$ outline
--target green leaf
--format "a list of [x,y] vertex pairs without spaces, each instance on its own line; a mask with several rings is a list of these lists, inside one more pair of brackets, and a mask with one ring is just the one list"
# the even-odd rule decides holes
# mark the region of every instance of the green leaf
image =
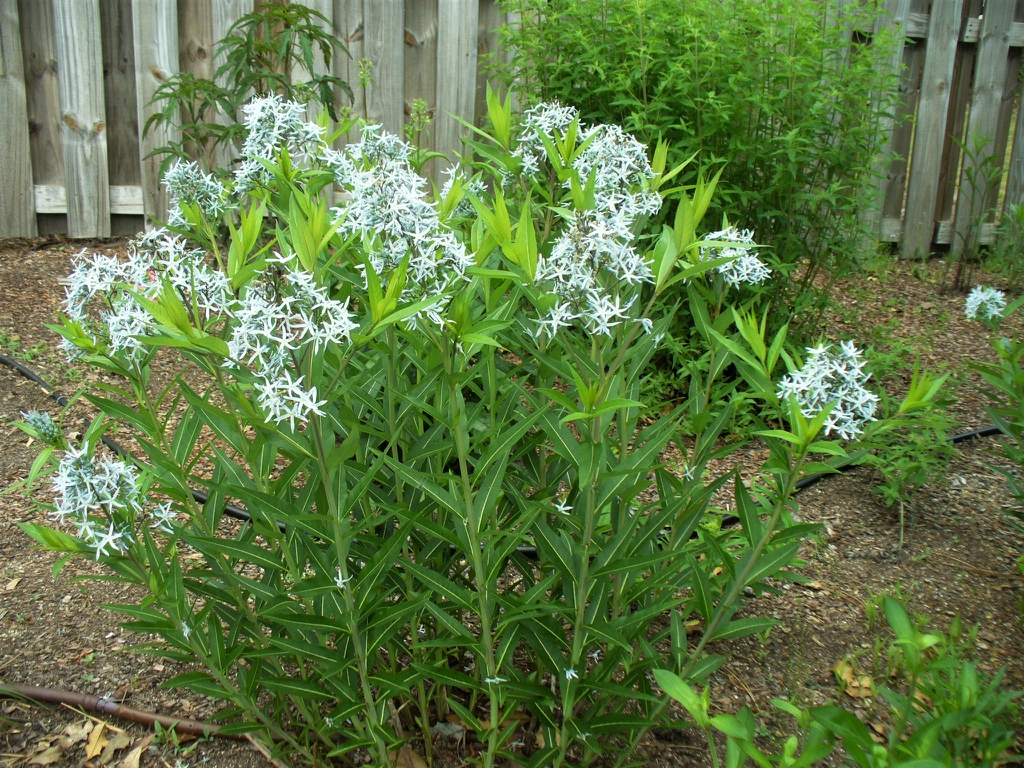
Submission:
[[661,669],[656,669],[652,672],[659,686],[666,694],[681,704],[700,727],[706,728],[709,721],[707,713],[707,703],[684,681],[677,675],[667,670]]
[[334,699],[334,694],[316,683],[292,678],[287,678],[266,675],[260,679],[260,685],[273,692],[305,700],[318,701],[330,701]]
[[709,640],[735,639],[764,631],[780,624],[780,622],[772,619],[762,618],[746,618],[733,620],[719,628]]

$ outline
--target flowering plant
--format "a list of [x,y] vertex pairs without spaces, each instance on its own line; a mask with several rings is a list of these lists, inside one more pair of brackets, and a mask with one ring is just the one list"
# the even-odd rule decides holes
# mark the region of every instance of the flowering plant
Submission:
[[[684,197],[684,214],[654,237],[644,227],[662,203],[658,191],[679,169],[666,170],[663,145],[649,159],[644,147],[615,127],[581,125],[575,113],[547,104],[515,126],[509,105],[488,94],[491,125],[471,144],[480,160],[455,173],[434,201],[410,167],[410,146],[368,125],[360,142],[335,151],[323,127],[303,122],[301,110],[273,95],[249,104],[245,153],[232,185],[216,188],[182,165],[169,180],[183,226],[149,233],[132,243],[126,262],[84,253],[72,276],[63,324],[57,327],[69,352],[117,377],[86,397],[102,414],[79,445],[54,445],[54,526],[24,526],[46,548],[97,558],[122,579],[150,590],[142,604],[117,606],[133,629],[159,636],[148,651],[203,667],[168,681],[225,701],[226,732],[252,732],[287,761],[392,764],[411,733],[418,733],[431,760],[433,727],[448,717],[477,734],[484,766],[506,758],[530,765],[584,764],[613,747],[624,761],[669,704],[653,685],[652,669],[668,669],[698,683],[726,660],[707,652],[708,643],[763,631],[772,621],[733,617],[745,588],[760,593],[769,577],[783,578],[810,526],[779,527],[799,477],[819,467],[811,453],[843,455],[841,447],[818,439],[829,410],[805,419],[796,400],[780,401],[771,382],[784,342],[784,330],[766,343],[764,323],[735,313],[738,331],[697,318],[719,354],[716,372],[735,361],[772,414],[794,431],[765,430],[773,452],[762,482],[749,491],[736,477],[734,498],[743,528],[720,528],[712,499],[730,477],[704,478],[728,411],[708,406],[715,374],[678,409],[656,420],[641,418],[640,379],[670,319],[649,314],[660,291],[726,264],[734,255],[711,258],[700,249],[722,246],[695,236],[706,204]],[[112,421],[127,429],[140,450],[133,462],[104,458],[99,439]],[[176,353],[186,369],[158,387],[150,373],[154,358]],[[252,520],[240,528],[224,518],[225,501],[245,504]],[[661,457],[673,441],[685,454],[678,474]],[[698,437],[688,450],[678,439],[684,416]],[[347,193],[331,209],[326,190],[336,183]],[[690,619],[704,627],[695,645],[686,636]],[[22,428],[42,435],[42,421],[33,416]]]

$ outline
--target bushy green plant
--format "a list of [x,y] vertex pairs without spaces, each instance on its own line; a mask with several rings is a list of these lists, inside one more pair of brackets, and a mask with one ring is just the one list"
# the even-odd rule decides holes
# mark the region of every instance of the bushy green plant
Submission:
[[1024,203],[1014,205],[1008,204],[1004,208],[993,242],[986,255],[985,262],[986,268],[996,270],[1015,286],[1019,285],[1024,266]]
[[[729,0],[506,0],[505,7],[518,12],[519,24],[505,31],[504,42],[514,54],[510,82],[527,102],[555,100],[578,107],[583,119],[616,123],[650,143],[663,138],[670,146],[669,163],[678,163],[698,152],[704,166],[720,171],[717,197],[708,214],[715,224],[726,215],[738,228],[752,230],[774,275],[770,282],[745,288],[743,300],[770,311],[778,326],[794,316],[797,331],[813,332],[835,280],[859,264],[867,241],[860,214],[871,207],[876,184],[871,169],[882,138],[880,119],[890,107],[897,82],[885,65],[893,41],[884,34],[868,42],[860,31],[871,28],[877,4],[839,4],[814,0],[753,2]],[[686,313],[668,331],[676,340],[658,356],[658,370],[685,378],[688,359],[703,354]],[[669,291],[662,298],[668,311],[680,297]]]
[[254,95],[276,94],[303,104],[312,103],[326,110],[334,121],[342,118],[335,104],[335,87],[352,99],[352,90],[346,82],[330,74],[316,74],[315,64],[318,52],[330,73],[333,56],[349,54],[340,40],[325,30],[331,24],[320,12],[290,0],[270,0],[238,19],[216,45],[216,59],[223,61],[215,75],[223,84],[185,72],[176,73],[157,89],[151,102],[164,104],[162,110],[150,116],[142,130],[147,134],[153,127],[166,126],[181,130],[181,139],[156,150],[154,154],[165,155],[164,170],[175,160],[199,160],[207,170],[215,170],[214,153],[219,144],[239,148],[246,137],[245,125],[238,120],[240,107]]
[[[733,617],[743,594],[785,575],[811,525],[784,526],[798,479],[846,453],[822,434],[831,407],[804,414],[796,397],[781,401],[772,380],[786,336],[736,312],[704,329],[720,360],[711,370],[738,364],[775,428],[762,430],[772,454],[753,490],[734,478],[740,529],[721,529],[708,503],[731,476],[703,478],[729,411],[711,404],[713,375],[678,408],[656,420],[641,419],[640,380],[670,319],[650,314],[659,293],[731,260],[701,260],[694,210],[648,237],[669,172],[664,145],[649,160],[644,146],[614,127],[582,125],[574,115],[515,128],[509,104],[488,95],[492,134],[479,133],[477,166],[453,177],[433,202],[409,164],[413,148],[368,126],[361,142],[335,152],[322,126],[303,123],[302,108],[273,96],[253,103],[241,171],[231,187],[196,176],[192,195],[172,187],[182,225],[136,239],[127,260],[83,253],[70,282],[61,333],[67,351],[111,376],[84,395],[100,414],[80,442],[70,442],[42,416],[29,416],[22,427],[48,444],[32,474],[54,473],[54,525],[23,526],[48,550],[95,558],[117,579],[148,590],[142,603],[112,606],[130,617],[126,627],[159,637],[143,650],[202,666],[167,683],[222,700],[226,732],[251,732],[282,760],[297,764],[393,763],[412,733],[420,735],[429,761],[432,726],[452,714],[480,740],[480,764],[585,765],[611,750],[622,764],[669,706],[652,688],[651,671],[666,668],[697,684],[725,661],[708,644],[766,630],[772,620]],[[660,459],[685,417],[698,439],[678,474]],[[99,439],[114,423],[141,448],[134,462],[104,453]],[[176,354],[185,371],[159,387],[149,373],[155,359]],[[252,523],[234,529],[222,519],[226,499],[247,506]],[[538,750],[522,755],[514,745],[526,719],[536,724]],[[348,191],[338,208],[328,210],[327,190],[336,183]],[[691,618],[702,621],[701,638],[691,644],[685,627]]]
[[883,395],[882,404],[884,418],[869,425],[857,448],[867,451],[861,461],[880,475],[881,481],[875,490],[882,496],[887,506],[897,505],[899,509],[900,528],[899,551],[902,552],[905,523],[905,507],[924,484],[939,479],[956,451],[949,439],[957,422],[944,411],[949,401],[939,396],[947,376],[922,371],[915,365],[907,394],[895,409],[889,397]]
[[947,636],[923,632],[915,625],[901,603],[890,597],[883,597],[884,612],[896,637],[891,650],[902,659],[904,691],[879,685],[879,692],[889,705],[892,724],[886,743],[877,744],[869,727],[850,712],[833,705],[803,710],[786,701],[774,700],[776,708],[795,717],[799,733],[788,737],[779,753],[765,752],[756,743],[755,717],[746,706],[734,716],[728,714],[710,715],[709,688],[698,694],[689,684],[670,672],[660,669],[654,673],[662,689],[680,703],[707,736],[714,766],[720,765],[713,732],[724,734],[727,745],[726,766],[741,766],[749,760],[762,767],[809,768],[832,754],[840,740],[849,759],[860,768],[968,768],[974,766],[995,766],[1018,760],[1005,753],[1014,743],[1013,720],[1021,693],[1001,690],[1004,670],[987,680],[964,655],[959,617],[955,618]]
[[[986,411],[1002,434],[998,453],[1010,462],[1011,467],[993,466],[994,470],[1005,478],[1016,504],[1007,510],[1016,528],[1024,533],[1024,340],[1017,338],[1012,340],[998,334],[1000,323],[1024,306],[1024,298],[1020,298],[1007,307],[1002,292],[978,286],[968,299],[968,314],[986,323],[993,334],[990,342],[998,358],[996,363],[973,363],[972,368],[978,372],[984,382],[982,390],[988,400]],[[1024,573],[1024,557],[1020,565]]]

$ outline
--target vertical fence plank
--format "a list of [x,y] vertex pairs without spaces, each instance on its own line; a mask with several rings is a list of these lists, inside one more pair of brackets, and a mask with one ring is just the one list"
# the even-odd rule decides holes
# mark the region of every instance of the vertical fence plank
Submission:
[[[140,126],[138,120],[135,54],[134,50],[132,0],[103,0],[100,4],[100,26],[101,32],[109,182],[112,188],[121,187],[140,188],[142,178],[139,155]],[[137,234],[144,223],[144,218],[124,214],[113,198],[111,204],[111,232],[112,236]]]
[[[163,83],[177,72],[179,64],[177,9],[176,0],[133,0],[133,34],[136,68],[136,100],[140,135],[145,124],[151,115],[160,111],[160,105],[149,105],[154,93]],[[168,197],[160,176],[161,156],[150,156],[154,150],[180,140],[180,132],[161,125],[141,138],[138,151],[140,161],[144,211],[147,218],[147,229],[151,226],[150,219],[166,220]]]
[[[882,236],[883,207],[887,187],[891,182],[890,167],[893,161],[893,134],[900,111],[906,109],[904,98],[897,98],[892,115],[885,115],[880,118],[879,132],[886,137],[879,150],[874,170],[878,185],[878,208],[864,213],[864,219],[870,233],[879,240]],[[903,76],[899,75],[904,54],[905,44],[904,32],[910,9],[910,0],[886,0],[882,12],[875,21],[873,36],[876,40],[883,34],[892,35],[896,40],[889,57],[884,65],[888,73],[900,77],[902,86]],[[884,103],[889,98],[888,94],[879,93],[875,95],[876,103]],[[900,87],[899,92],[902,97],[905,93],[905,88]]]
[[492,74],[502,64],[499,51],[500,29],[504,21],[499,0],[479,0],[479,7],[477,57],[477,76],[474,113],[478,124],[487,112],[486,99],[486,90],[489,83],[496,88]]
[[139,139],[138,110],[135,82],[136,67],[133,34],[132,7],[133,0],[103,0],[100,4],[100,23],[103,51],[104,95],[107,130],[108,168],[110,184],[116,186],[137,186],[142,182],[138,152]]
[[0,0],[0,116],[0,166],[3,170],[3,181],[0,185],[0,237],[33,236],[37,233],[35,214],[27,105],[18,11],[16,0]]
[[[254,0],[210,0],[212,4],[212,34],[214,49],[227,35],[232,26],[243,16],[252,13],[254,9]],[[216,164],[228,169],[238,156],[236,148],[229,143],[222,143],[217,147],[216,158]],[[238,115],[218,115],[217,122],[223,125],[229,125],[242,116]],[[214,72],[224,64],[224,57],[218,54],[214,56]],[[214,75],[217,84],[223,87],[227,85],[226,76],[217,77]]]
[[191,73],[198,78],[213,79],[214,71],[214,46],[212,12],[212,0],[177,0],[179,71]]
[[[415,99],[421,99],[427,104],[435,119],[437,102],[438,8],[437,0],[405,0],[405,22],[404,87],[405,109],[410,110]],[[431,150],[435,147],[433,124],[417,139],[421,149]],[[438,181],[435,162],[431,161],[422,169],[425,175]]]
[[[319,47],[314,47],[313,73],[307,72],[304,66],[297,66],[292,74],[292,82],[306,82],[314,76],[318,77],[327,74],[327,66]],[[327,19],[326,23],[317,19],[317,25],[326,32],[333,35],[333,0],[303,0],[303,5],[322,14]],[[307,106],[307,119],[314,122],[318,119],[321,109],[319,103],[310,102]]]
[[950,88],[960,27],[963,0],[947,0],[933,4],[930,16],[927,47],[911,168],[903,246],[904,256],[915,257],[929,252],[935,228],[935,212],[939,181],[939,174],[946,134],[945,126],[950,96]]
[[440,0],[439,9],[437,97],[436,140],[437,151],[445,153],[452,161],[461,147],[460,139],[464,130],[456,119],[456,115],[470,123],[474,121],[479,13],[479,0]]
[[[973,85],[973,78],[977,49],[977,44],[961,41],[955,57],[946,122],[946,134],[940,168],[935,217],[940,224],[952,221],[959,180],[959,171],[962,158],[960,143],[964,140],[968,111]],[[969,23],[975,29],[980,28],[981,0],[965,0],[961,28],[961,38]]]
[[[358,83],[358,63],[364,56],[363,0],[334,0],[333,19],[335,34],[345,46],[349,55],[339,55],[333,60],[333,75],[347,83],[354,97],[350,100],[341,89],[336,89],[336,98],[341,105],[350,107],[354,115],[365,115],[365,107],[362,91]],[[353,128],[345,139],[349,141],[358,141],[358,130]]]
[[[1021,68],[1024,51],[1021,47],[1011,47],[1009,51],[996,131],[996,143],[993,152],[1005,161],[1004,176],[1009,172],[1009,159],[1006,152],[1014,146],[1008,143],[1014,139],[1011,130],[1018,103],[1018,79],[1021,74]],[[991,189],[986,206],[995,213],[999,200],[1000,188]],[[1024,22],[1024,0],[1015,0],[1014,22]]]
[[[1020,105],[1024,103],[1024,99],[1015,98],[1017,81],[1015,79],[1007,90],[1009,104],[1005,106],[1007,124],[1015,104],[1017,108],[1017,118],[1013,136],[1012,153],[1007,172],[1007,185],[1004,206],[1017,205],[1024,204],[1024,122],[1021,118],[1019,111]],[[1016,14],[1016,21],[1024,21],[1024,0],[1018,0]],[[1015,57],[1019,63],[1022,57],[1021,49],[1014,49]]]
[[77,0],[73,3],[54,1],[53,7],[58,59],[67,208],[69,234],[73,237],[104,237],[110,234],[109,184],[102,63],[99,0]]
[[[64,186],[63,148],[61,138],[60,102],[53,14],[49,4],[35,0],[20,0],[18,7],[27,94],[27,104],[33,185]],[[66,214],[43,214],[36,212],[37,228],[40,234],[67,231]]]
[[[1014,0],[988,0],[982,20],[976,60],[974,86],[970,106],[970,114],[965,143],[969,151],[964,157],[956,213],[952,251],[958,252],[971,243],[965,243],[965,237],[978,217],[986,218],[986,203],[991,198],[989,186],[985,181],[986,157],[998,157],[996,162],[1001,166],[1002,157],[994,155],[998,142],[996,135],[1005,79],[1009,46],[1009,32],[1014,16]],[[989,140],[979,155],[974,152],[976,143],[980,138]]]
[[[371,61],[373,66],[373,82],[367,90],[366,114],[371,122],[379,123],[390,133],[401,135],[404,123],[404,0],[364,0],[363,22],[364,26],[364,46],[363,55]],[[357,81],[353,88],[359,88]]]

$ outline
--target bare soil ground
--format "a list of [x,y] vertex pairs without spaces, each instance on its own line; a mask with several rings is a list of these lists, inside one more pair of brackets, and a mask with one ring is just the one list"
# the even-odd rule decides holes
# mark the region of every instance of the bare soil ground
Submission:
[[[812,581],[748,602],[745,614],[776,617],[783,623],[766,638],[751,637],[713,650],[732,659],[711,681],[713,702],[720,712],[751,706],[767,739],[787,734],[792,723],[774,713],[770,698],[791,698],[807,706],[836,701],[884,730],[885,718],[877,699],[841,689],[833,671],[838,660],[851,657],[858,672],[881,682],[887,672],[875,641],[886,636],[881,618],[869,627],[864,604],[881,592],[898,593],[912,611],[930,616],[935,629],[945,630],[955,614],[980,628],[974,656],[989,674],[1005,666],[1009,688],[1024,689],[1024,582],[1016,566],[1024,544],[1001,512],[1011,502],[1004,481],[992,470],[994,438],[961,444],[944,481],[924,487],[909,510],[903,550],[898,550],[898,515],[872,490],[878,481],[865,469],[827,479],[799,495],[801,519],[822,523],[822,535],[804,548],[802,573]],[[51,572],[57,556],[33,549],[17,523],[46,520],[30,499],[14,494],[0,497],[0,680],[123,698],[132,707],[200,721],[214,713],[214,702],[182,691],[161,689],[161,683],[184,669],[173,662],[129,652],[135,638],[118,627],[118,617],[100,606],[133,600],[124,586],[73,582],[94,566],[75,560],[55,579]],[[841,284],[822,331],[829,340],[850,338],[922,357],[923,366],[949,371],[955,379],[956,400],[949,410],[968,430],[987,425],[982,402],[966,369],[967,361],[993,359],[984,327],[963,317],[963,295],[939,288],[941,265],[926,266],[921,280],[907,264],[893,264],[886,273]],[[273,764],[247,743],[220,741],[175,742],[137,725],[62,708],[0,699],[0,765],[81,765],[254,767]],[[83,243],[42,239],[0,242],[0,352],[24,361],[62,391],[72,392],[83,382],[83,372],[64,362],[45,323],[54,321],[63,294],[58,284]],[[25,477],[37,450],[12,425],[21,411],[55,409],[47,395],[4,365],[0,370],[0,489]],[[639,757],[652,766],[703,766],[711,763],[698,733],[666,731],[652,735]],[[900,395],[909,380],[909,369],[896,367],[884,382],[890,393]],[[755,467],[764,450],[754,444],[733,456]],[[459,767],[468,756],[462,748],[446,752],[443,763]],[[110,251],[124,249],[123,240],[89,244]]]

